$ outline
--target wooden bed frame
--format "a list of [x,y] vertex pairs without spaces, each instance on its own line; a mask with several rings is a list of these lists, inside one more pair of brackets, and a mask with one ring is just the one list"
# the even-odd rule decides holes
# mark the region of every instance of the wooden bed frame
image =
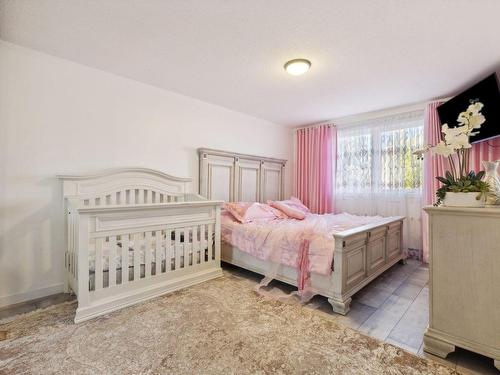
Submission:
[[[404,262],[405,257],[401,248],[401,240],[403,217],[393,217],[382,222],[363,226],[335,234],[335,249],[331,276],[325,276],[313,273],[311,275],[311,288],[317,294],[327,297],[334,311],[344,316],[349,310],[352,296],[378,276],[399,261]],[[271,263],[258,259],[247,253],[222,241],[221,250],[221,260],[248,270],[264,275],[268,274]],[[281,265],[275,277],[278,280],[296,286],[297,272],[295,268]]]
[[[335,234],[335,249],[331,276],[325,276],[311,273],[311,286],[314,292],[327,297],[335,312],[345,315],[349,310],[352,296],[362,288],[397,262],[405,262],[406,255],[402,248],[403,218],[399,216],[385,219],[376,223],[362,226]],[[226,201],[242,201],[249,200],[263,202],[269,199],[274,200],[283,200],[284,168],[286,160],[272,159],[250,155],[239,154],[207,149],[199,149],[200,163],[200,194],[210,199],[220,199]],[[270,271],[271,263],[256,258],[229,244],[223,242],[221,248],[221,260],[248,270],[264,275]],[[297,269],[281,265],[278,270],[275,279],[296,286]],[[270,170],[269,165],[274,165],[273,171],[278,171],[270,179],[266,175]],[[242,181],[246,183],[242,189]]]

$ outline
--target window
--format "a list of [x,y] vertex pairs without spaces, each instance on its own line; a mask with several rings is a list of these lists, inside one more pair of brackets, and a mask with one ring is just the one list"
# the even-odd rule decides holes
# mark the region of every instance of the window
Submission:
[[423,148],[423,127],[424,117],[423,110],[382,118],[366,120],[337,128],[337,163],[335,205],[336,212],[345,212],[361,215],[402,216],[406,217],[403,239],[404,248],[421,249],[422,245],[421,227],[423,163],[412,154],[415,150]]
[[421,162],[413,155],[414,151],[423,147],[423,111],[419,111],[380,119],[364,121],[356,124],[338,129],[337,148],[337,170],[336,181],[337,193],[376,192],[409,191],[421,189],[423,175]]
[[337,189],[346,190],[353,188],[367,189],[371,187],[372,183],[372,139],[370,134],[352,135],[342,136],[339,134],[337,141]]
[[380,181],[382,189],[417,189],[421,188],[423,175],[422,164],[413,154],[413,152],[423,147],[423,126],[415,127],[384,132],[381,135],[381,151],[380,155],[381,171],[381,179]]

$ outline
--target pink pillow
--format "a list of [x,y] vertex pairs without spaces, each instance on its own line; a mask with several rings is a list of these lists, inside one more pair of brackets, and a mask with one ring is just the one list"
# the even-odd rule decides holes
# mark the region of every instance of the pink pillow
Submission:
[[224,204],[224,208],[232,214],[238,221],[242,223],[246,223],[261,219],[265,219],[272,220],[276,218],[286,218],[286,215],[276,210],[268,205],[255,202],[232,202]]
[[304,212],[285,203],[287,201],[267,201],[270,206],[275,208],[279,210],[288,216],[288,217],[296,219],[301,220],[305,219],[306,215]]
[[244,216],[246,212],[252,203],[250,202],[232,202],[228,203],[224,203],[224,209],[231,213],[238,221],[243,222],[244,220]]
[[300,199],[297,198],[292,196],[289,200],[282,201],[286,204],[305,213],[310,213],[310,209],[302,203]]
[[[297,210],[305,214],[310,213],[310,212],[309,208],[304,205],[299,199],[295,197],[292,197],[288,200],[280,201],[276,201],[273,203],[281,203],[295,210]],[[270,204],[271,200],[266,203]],[[283,212],[287,213],[284,211],[283,211]]]
[[267,204],[262,204],[269,210],[274,214],[276,218],[281,219],[287,219],[290,217],[287,215],[282,211],[281,210],[274,207],[272,207],[269,203]]

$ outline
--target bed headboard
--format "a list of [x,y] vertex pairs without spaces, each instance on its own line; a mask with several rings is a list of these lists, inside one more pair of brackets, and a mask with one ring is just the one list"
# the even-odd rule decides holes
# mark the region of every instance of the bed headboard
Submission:
[[109,205],[122,205],[169,202],[189,191],[192,179],[175,177],[169,175],[159,171],[145,168],[121,168],[102,171],[94,174],[80,175],[61,175],[57,177],[63,182],[63,197],[80,201],[82,206],[91,207]]
[[269,200],[282,200],[284,196],[284,172],[286,160],[216,150],[204,148],[198,149],[200,167],[199,180],[199,194],[211,200],[236,201],[248,201],[265,202]]

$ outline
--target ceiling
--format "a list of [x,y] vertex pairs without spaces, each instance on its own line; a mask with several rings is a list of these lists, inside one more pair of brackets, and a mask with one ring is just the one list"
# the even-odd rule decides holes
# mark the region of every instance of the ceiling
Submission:
[[[301,125],[450,95],[500,67],[500,0],[360,0],[356,1],[334,0],[76,0],[0,0],[0,38],[4,40],[205,101],[288,126]],[[306,75],[296,77],[286,74],[282,66],[287,60],[300,57],[310,59],[313,67]]]

